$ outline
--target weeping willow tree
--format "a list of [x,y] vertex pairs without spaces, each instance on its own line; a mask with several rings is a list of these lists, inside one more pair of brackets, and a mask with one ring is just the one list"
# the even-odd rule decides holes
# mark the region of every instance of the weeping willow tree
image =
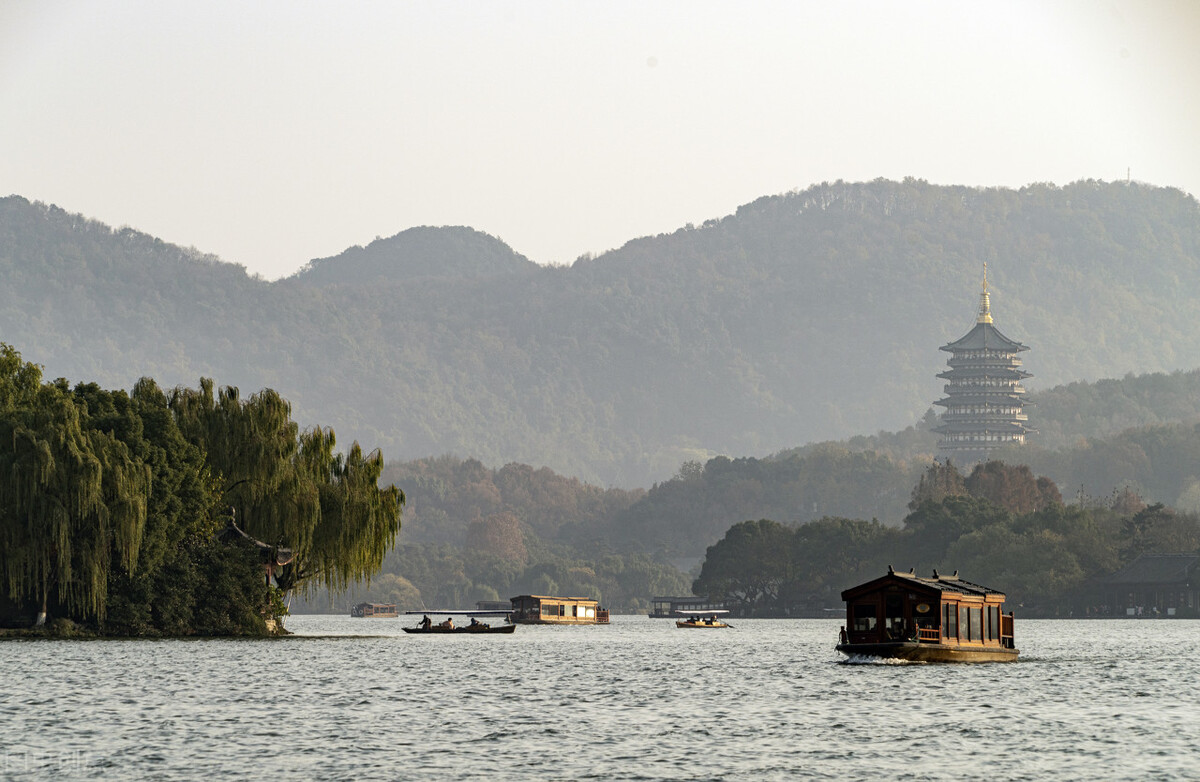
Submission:
[[276,584],[285,591],[298,588],[305,591],[319,584],[340,591],[351,581],[370,578],[377,571],[399,532],[405,495],[395,487],[380,488],[378,482],[384,463],[378,450],[365,456],[356,442],[346,454],[336,452],[334,431],[318,427],[303,431],[292,421],[290,404],[269,388],[243,400],[235,387],[225,387],[215,392],[212,380],[202,378],[199,389],[175,388],[170,403],[181,433],[205,452],[211,471],[219,477],[224,504],[233,509],[239,526],[255,539],[292,549],[292,561],[275,571]]
[[135,569],[145,523],[150,480],[149,468],[132,457],[126,445],[107,433],[88,428],[85,411],[75,404],[64,381],[43,385],[39,366],[23,361],[18,351],[0,342],[0,578],[9,598],[20,604],[36,599],[44,616],[49,605],[59,606],[74,616],[104,617],[108,578],[114,559],[127,570]]

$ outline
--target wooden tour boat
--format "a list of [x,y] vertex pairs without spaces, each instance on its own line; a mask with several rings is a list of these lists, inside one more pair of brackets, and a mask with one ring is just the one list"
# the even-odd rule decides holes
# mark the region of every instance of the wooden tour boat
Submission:
[[[478,610],[444,611],[407,611],[406,614],[422,614],[424,619],[415,627],[407,627],[403,628],[407,634],[510,634],[515,632],[516,626],[510,620],[510,612],[502,610]],[[476,620],[480,616],[503,617],[504,623],[496,626]],[[470,622],[456,625],[452,619],[456,616],[470,617]],[[430,615],[445,616],[445,621],[435,623],[430,619]]]
[[690,614],[705,612],[726,612],[726,604],[722,601],[714,601],[706,596],[657,596],[652,598],[652,609],[647,615],[651,618],[685,618]]
[[523,595],[511,597],[511,621],[520,624],[609,624],[609,611],[601,607],[597,600],[580,597],[561,597],[538,595]]
[[676,621],[676,628],[727,628],[732,626],[716,618],[718,614],[727,614],[728,610],[709,610],[707,611],[677,611],[681,614],[688,615],[686,619]]
[[939,575],[935,569],[931,578],[916,576],[914,571],[899,574],[889,566],[887,575],[843,591],[842,597],[846,604],[846,622],[836,649],[844,654],[927,662],[996,662],[1017,660],[1019,651],[1015,646],[1013,632],[1014,614],[1002,614],[1003,593],[960,579],[957,571],[951,576]]

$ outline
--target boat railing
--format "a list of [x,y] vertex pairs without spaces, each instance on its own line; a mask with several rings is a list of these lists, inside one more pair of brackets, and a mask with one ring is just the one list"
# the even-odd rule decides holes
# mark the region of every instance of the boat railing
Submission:
[[596,608],[596,622],[599,624],[606,624],[610,622],[609,611],[606,609]]
[[1008,615],[1000,614],[1000,636],[1001,646],[1007,648],[1015,648],[1014,629],[1014,615],[1012,611]]
[[919,643],[936,643],[940,642],[940,630],[936,628],[919,627],[917,630],[917,639]]

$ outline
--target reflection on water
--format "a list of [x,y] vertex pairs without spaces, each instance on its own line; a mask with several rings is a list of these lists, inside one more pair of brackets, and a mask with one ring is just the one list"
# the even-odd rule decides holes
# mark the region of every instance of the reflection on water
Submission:
[[1114,779],[1200,777],[1197,624],[1192,621],[1026,621],[1016,624],[1021,662],[985,665],[843,665],[834,649],[839,623],[831,620],[739,620],[733,630],[678,631],[670,621],[617,616],[609,627],[519,627],[513,636],[408,636],[400,630],[409,619],[294,616],[287,623],[297,636],[270,640],[4,641],[0,651],[0,778],[71,778],[494,779],[757,779],[911,777],[926,779]]

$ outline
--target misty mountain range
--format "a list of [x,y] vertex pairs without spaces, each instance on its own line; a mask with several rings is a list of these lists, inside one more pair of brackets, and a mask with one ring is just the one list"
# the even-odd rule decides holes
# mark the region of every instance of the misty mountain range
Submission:
[[293,403],[296,420],[334,427],[342,444],[355,439],[395,460],[451,453],[497,466],[515,460],[602,484],[644,487],[712,454],[764,455],[815,441],[904,428],[920,420],[940,394],[946,355],[937,349],[973,326],[985,260],[996,326],[1032,349],[1023,355],[1032,392],[1074,381],[1200,368],[1200,204],[1182,191],[1139,184],[1088,182],[1009,189],[938,186],[911,180],[823,184],[747,204],[728,216],[628,244],[566,267],[540,267],[495,238],[464,227],[416,228],[306,264],[293,277],[268,283],[235,264],[16,196],[0,199],[0,338],[46,368],[46,376],[126,388],[145,375],[165,386],[195,385],[202,375],[249,392],[272,386]]

